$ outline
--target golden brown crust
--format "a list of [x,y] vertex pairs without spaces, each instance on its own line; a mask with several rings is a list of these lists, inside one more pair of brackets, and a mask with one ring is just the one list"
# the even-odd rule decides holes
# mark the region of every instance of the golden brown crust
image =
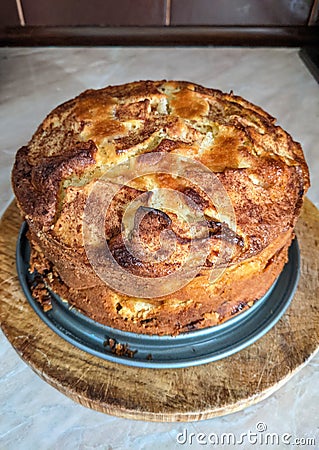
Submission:
[[96,147],[92,141],[81,143],[77,143],[63,154],[55,156],[48,156],[41,159],[38,164],[31,165],[28,160],[28,147],[23,147],[18,151],[12,175],[13,184],[18,203],[26,218],[37,222],[42,227],[49,227],[55,219],[57,211],[62,180],[68,176],[75,174],[80,176],[84,169],[95,162],[94,155],[96,152]]
[[[106,296],[101,311],[101,318],[107,309],[110,322],[137,331],[139,321],[129,320],[125,326],[123,311],[119,318],[107,302],[107,296],[111,295],[90,265],[85,251],[82,232],[84,211],[94,183],[111,168],[136,155],[142,163],[145,156],[153,155],[154,161],[159,153],[185,156],[203,164],[216,175],[226,191],[234,209],[236,227],[232,229],[220,220],[215,207],[205,192],[182,178],[163,173],[141,176],[122,187],[113,198],[105,218],[105,236],[112,254],[121,266],[133,274],[145,277],[156,277],[169,274],[181,267],[190,248],[189,229],[171,212],[155,208],[150,199],[149,210],[140,224],[138,236],[145,248],[152,251],[160,248],[162,231],[169,232],[175,243],[175,250],[165,261],[145,262],[127,251],[121,235],[121,225],[124,212],[129,204],[143,193],[159,188],[169,188],[184,194],[185,208],[191,204],[204,215],[203,227],[208,230],[211,243],[211,251],[203,265],[199,278],[206,277],[205,273],[213,264],[223,241],[233,249],[228,262],[230,269],[267,253],[267,248],[272,248],[274,255],[282,246],[272,247],[278,236],[291,236],[305,194],[309,186],[309,174],[301,147],[281,128],[275,125],[275,119],[260,108],[237,96],[187,82],[162,80],[137,82],[96,90],[89,90],[53,110],[38,128],[28,145],[18,151],[12,175],[13,188],[22,214],[29,224],[32,242],[37,246],[39,258],[46,258],[53,264],[62,280],[72,290],[79,307],[85,290],[93,288]],[[282,267],[282,263],[274,263],[271,277],[260,273],[256,279],[266,287]],[[185,329],[187,320],[195,314],[194,309],[187,307],[182,314],[185,322],[181,329]],[[162,325],[155,318],[159,333],[170,331],[169,325]],[[207,326],[213,322],[200,319],[200,326]],[[164,322],[165,310],[156,313]],[[252,283],[252,291],[259,292],[256,283]],[[200,242],[202,230],[194,237]],[[173,313],[172,320],[182,321]],[[225,295],[234,295],[231,288]],[[109,187],[114,189],[114,183],[110,181]],[[155,325],[149,329],[154,333]]]
[[138,299],[119,294],[104,286],[97,284],[85,289],[69,288],[55,273],[47,270],[50,265],[48,261],[43,261],[42,253],[33,252],[33,264],[42,272],[45,267],[44,277],[47,285],[64,299],[90,317],[103,324],[132,332],[150,334],[167,335],[173,335],[220,324],[252,306],[259,299],[265,294],[275,281],[287,260],[287,252],[292,239],[291,232],[279,237],[276,242],[257,256],[253,257],[242,263],[227,269],[214,284],[209,283],[208,275],[194,278],[193,282],[171,295],[156,299]]

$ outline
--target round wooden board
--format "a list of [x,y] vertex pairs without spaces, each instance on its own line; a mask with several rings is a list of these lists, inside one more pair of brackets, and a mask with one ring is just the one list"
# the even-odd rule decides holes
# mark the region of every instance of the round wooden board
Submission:
[[254,344],[238,353],[219,361],[199,366],[180,369],[144,369],[126,366],[106,361],[78,349],[62,339],[47,327],[29,305],[20,287],[15,268],[15,247],[21,220],[16,205],[12,203],[2,218],[0,225],[0,323],[3,331],[12,345],[25,362],[42,378],[67,396],[83,405],[105,413],[133,419],[160,421],[189,421],[209,418],[234,412],[265,399],[291,378],[319,349],[319,273],[318,269],[319,253],[319,212],[310,201],[306,201],[296,229],[301,252],[301,275],[299,285],[291,306],[279,322],[262,338]]

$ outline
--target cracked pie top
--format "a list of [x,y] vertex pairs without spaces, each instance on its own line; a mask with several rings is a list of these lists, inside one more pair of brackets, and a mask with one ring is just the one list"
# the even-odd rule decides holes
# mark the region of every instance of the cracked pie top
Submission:
[[175,334],[218,324],[246,309],[267,292],[280,273],[287,259],[287,252],[309,182],[308,170],[301,147],[281,128],[275,125],[275,119],[261,109],[240,97],[186,82],[174,81],[142,81],[129,84],[88,91],[54,109],[40,125],[28,145],[18,150],[12,176],[13,188],[22,214],[29,226],[29,238],[32,250],[31,268],[38,271],[44,281],[64,299],[98,322],[128,331],[152,334]]

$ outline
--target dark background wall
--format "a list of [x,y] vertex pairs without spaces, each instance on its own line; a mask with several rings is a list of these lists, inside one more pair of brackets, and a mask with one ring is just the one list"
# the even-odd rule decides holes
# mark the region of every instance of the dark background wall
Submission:
[[82,39],[82,43],[95,43],[116,43],[123,37],[124,43],[140,41],[159,43],[188,43],[205,43],[212,44],[229,43],[240,44],[243,37],[247,36],[247,43],[261,43],[260,37],[263,36],[265,43],[278,40],[296,41],[305,39],[309,44],[317,40],[319,24],[319,0],[1,0],[0,9],[0,39],[2,44],[27,43],[51,43],[49,39],[73,44]]

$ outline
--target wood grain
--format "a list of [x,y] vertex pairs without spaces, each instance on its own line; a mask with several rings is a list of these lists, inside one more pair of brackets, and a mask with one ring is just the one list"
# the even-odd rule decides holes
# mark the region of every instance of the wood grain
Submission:
[[301,251],[301,275],[299,285],[291,306],[279,322],[259,341],[238,353],[222,360],[196,367],[169,370],[135,368],[105,361],[78,349],[63,340],[46,326],[29,305],[20,288],[15,267],[15,247],[21,219],[14,203],[7,209],[0,223],[0,323],[3,331],[12,345],[24,361],[44,380],[72,399],[87,407],[110,414],[128,418],[157,421],[187,421],[205,419],[237,411],[265,399],[290,379],[319,349],[319,273],[318,269],[319,255],[319,212],[310,201],[306,200],[296,231]]

